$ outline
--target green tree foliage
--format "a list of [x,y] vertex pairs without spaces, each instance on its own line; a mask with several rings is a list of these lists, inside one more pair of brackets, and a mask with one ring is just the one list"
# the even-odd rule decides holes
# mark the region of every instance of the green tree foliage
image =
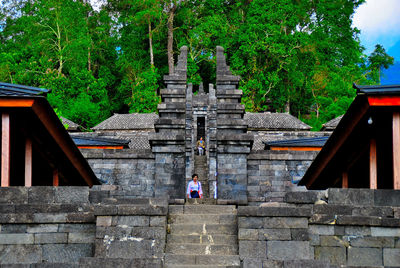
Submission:
[[368,58],[369,66],[370,73],[368,74],[371,79],[379,84],[380,84],[381,74],[381,69],[383,68],[387,69],[392,65],[394,64],[394,58],[387,54],[383,46],[379,44],[375,45],[375,49]]
[[317,129],[325,122],[345,112],[356,95],[351,83],[372,84],[380,82],[380,70],[392,64],[393,60],[379,44],[370,56],[364,55],[358,39],[359,31],[351,26],[354,10],[366,0],[282,0],[278,1],[252,0],[227,1],[213,0],[185,1],[187,0],[107,0],[99,10],[94,10],[87,0],[3,0],[0,15],[0,81],[52,88],[48,99],[61,115],[87,127],[95,125],[115,112],[155,112],[160,99],[157,93],[164,86],[162,77],[169,72],[172,55],[176,61],[179,48],[184,45],[188,46],[188,81],[195,85],[215,83],[215,49],[218,44],[225,48],[232,71],[243,78],[239,87],[244,91],[243,101],[248,111],[259,112],[265,111],[288,112],[300,118]]

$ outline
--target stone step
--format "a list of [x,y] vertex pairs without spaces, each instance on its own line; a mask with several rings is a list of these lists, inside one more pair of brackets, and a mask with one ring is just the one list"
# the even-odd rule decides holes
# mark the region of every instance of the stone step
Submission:
[[215,205],[217,202],[217,200],[212,198],[203,197],[202,199],[187,199],[185,200],[185,204],[193,205],[206,204],[211,205]]
[[172,224],[200,224],[204,223],[209,224],[237,224],[237,216],[233,214],[220,214],[216,215],[204,214],[183,214],[179,215],[170,215],[168,218],[168,222]]
[[185,205],[183,208],[183,213],[186,214],[235,214],[236,216],[237,211],[235,205],[203,205],[199,204],[201,205]]
[[[138,267],[142,267],[161,268],[162,266],[162,259],[144,258],[135,258],[131,259],[115,258],[100,258],[90,257],[86,257],[79,260],[79,267],[107,268],[124,267],[134,268]],[[57,267],[63,267],[62,265]],[[47,267],[49,266],[44,266]]]
[[220,245],[214,244],[214,245],[192,244],[183,244],[167,243],[166,248],[166,253],[181,254],[190,254],[196,252],[196,254],[201,255],[203,254],[208,255],[237,255],[238,253],[238,249],[237,245]]
[[186,255],[168,254],[168,252],[165,256],[165,265],[185,265],[187,268],[187,265],[202,265],[225,266],[240,266],[240,261],[239,256],[235,255]]
[[200,264],[196,265],[185,265],[173,264],[169,264],[164,266],[166,268],[240,268],[240,265],[204,265]]
[[181,243],[188,244],[186,243],[201,244],[225,244],[232,245],[237,244],[238,240],[238,236],[236,235],[225,235],[227,234],[222,235],[218,234],[208,235],[182,235],[168,234],[167,239],[167,243]]
[[206,235],[221,234],[236,235],[237,233],[237,225],[235,224],[169,224],[170,232],[170,234],[179,235]]

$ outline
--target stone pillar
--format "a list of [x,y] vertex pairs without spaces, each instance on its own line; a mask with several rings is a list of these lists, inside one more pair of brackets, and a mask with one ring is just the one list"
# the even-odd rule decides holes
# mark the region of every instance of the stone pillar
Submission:
[[192,84],[190,83],[187,88],[186,95],[186,115],[185,136],[186,168],[186,180],[191,179],[191,177],[190,177],[194,170],[194,165],[193,167],[194,159],[194,153],[192,144],[193,142],[193,121],[192,100],[192,95],[193,93]]
[[213,84],[209,84],[209,95],[208,118],[208,126],[207,145],[208,155],[207,153],[209,168],[209,177],[208,175],[209,183],[209,189],[210,197],[215,197],[215,186],[217,178],[216,176],[217,172],[217,156],[216,152],[217,144],[217,101]]
[[156,133],[149,134],[149,139],[152,150],[155,156],[155,196],[160,197],[164,197],[168,195],[172,198],[184,198],[185,194],[185,143],[186,107],[187,55],[187,46],[181,48],[174,74],[164,76],[164,80],[167,88],[161,90],[162,103],[158,105],[159,118],[154,125]]
[[237,89],[241,77],[232,75],[227,64],[223,48],[218,46],[217,49],[217,75],[216,79],[217,115],[217,159],[218,181],[218,198],[225,199],[235,200],[239,203],[247,203],[247,157],[250,152],[252,144],[254,139],[252,134],[247,134],[247,125],[243,118],[245,110],[244,105],[240,104],[242,91]]

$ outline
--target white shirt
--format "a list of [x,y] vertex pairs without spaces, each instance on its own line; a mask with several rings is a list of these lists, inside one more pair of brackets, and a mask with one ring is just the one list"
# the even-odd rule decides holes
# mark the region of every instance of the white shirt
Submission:
[[198,195],[201,196],[203,195],[201,184],[198,180],[196,185],[193,180],[188,183],[187,192],[187,196],[188,194],[190,199],[191,198],[190,193],[192,191],[196,191],[200,194]]

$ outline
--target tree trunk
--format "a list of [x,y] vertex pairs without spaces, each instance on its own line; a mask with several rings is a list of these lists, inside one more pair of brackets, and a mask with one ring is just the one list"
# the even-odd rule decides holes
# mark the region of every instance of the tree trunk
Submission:
[[289,115],[290,111],[290,100],[288,99],[285,106],[285,113],[288,113]]
[[174,73],[174,67],[173,48],[173,27],[174,15],[176,7],[175,5],[172,7],[170,7],[168,21],[168,38],[167,51],[168,59],[169,73],[170,75]]
[[149,19],[148,23],[149,33],[149,38],[150,54],[150,63],[153,68],[154,65],[154,57],[153,53],[152,38],[152,32],[151,23]]

